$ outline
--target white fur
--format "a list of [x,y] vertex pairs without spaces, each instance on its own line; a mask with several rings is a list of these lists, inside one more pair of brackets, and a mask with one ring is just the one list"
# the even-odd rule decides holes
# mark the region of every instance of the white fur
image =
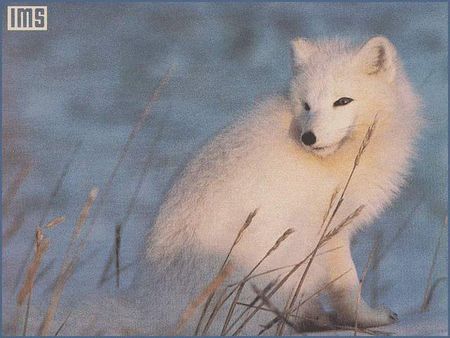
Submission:
[[[303,298],[310,295],[347,270],[351,271],[327,289],[339,321],[346,324],[353,324],[358,290],[358,279],[350,251],[350,239],[355,230],[372,221],[392,200],[404,182],[421,120],[416,113],[418,101],[405,75],[393,45],[385,37],[375,37],[362,46],[356,48],[341,40],[315,42],[298,39],[292,42],[294,70],[290,99],[275,97],[257,105],[252,113],[236,122],[217,136],[190,162],[168,194],[157,217],[148,241],[146,258],[135,284],[138,295],[135,299],[147,334],[169,334],[186,306],[214,277],[248,214],[258,207],[258,212],[232,254],[231,261],[235,269],[231,279],[237,281],[257,263],[286,229],[292,228],[296,231],[268,258],[258,272],[299,262],[313,249],[318,240],[322,220],[334,191],[345,184],[364,135],[376,116],[378,121],[375,131],[346,192],[344,201],[331,226],[336,225],[361,205],[365,205],[363,212],[321,251],[339,248],[317,257],[307,275],[302,291]],[[361,300],[359,308],[358,321],[360,326],[374,326],[392,323],[392,313],[387,309],[373,309]],[[274,300],[275,305],[283,308],[286,298],[303,273],[301,268],[285,285]],[[305,129],[313,129],[323,150],[301,146],[300,135]],[[243,333],[255,334],[273,317],[261,311]],[[303,316],[316,312],[320,308],[317,298],[305,304]],[[346,106],[333,107],[333,102],[341,97],[350,97],[355,100]],[[278,275],[274,273],[254,280],[261,288]],[[222,313],[208,333],[219,334],[224,318]],[[243,293],[242,300],[250,302],[255,294],[248,286]],[[312,109],[307,113],[301,104],[306,100]],[[193,334],[192,324],[182,333]],[[191,321],[197,321],[198,313]]]
[[[148,242],[148,259],[152,266],[166,267],[175,274],[168,281],[168,287],[177,287],[181,293],[172,294],[182,306],[190,300],[179,301],[183,296],[183,285],[196,285],[187,294],[191,296],[200,290],[213,278],[247,215],[257,207],[259,211],[230,258],[238,270],[232,278],[236,280],[251,269],[288,227],[296,231],[266,262],[258,272],[299,262],[311,251],[318,240],[320,227],[331,197],[336,188],[344,185],[366,131],[376,117],[377,125],[373,136],[350,183],[344,202],[336,217],[335,225],[362,204],[365,208],[348,229],[331,241],[325,249],[343,247],[318,257],[307,276],[303,292],[310,294],[350,268],[351,272],[332,285],[330,295],[339,319],[348,325],[353,322],[357,294],[358,280],[350,252],[349,244],[352,233],[378,215],[393,198],[403,184],[418,132],[420,118],[416,115],[417,99],[404,74],[393,45],[385,37],[375,37],[359,48],[353,48],[347,43],[340,40],[315,42],[298,39],[292,42],[295,75],[292,81],[290,101],[280,97],[272,98],[258,105],[253,112],[220,134],[200,152],[187,167],[168,195],[161,208]],[[393,322],[387,309],[373,309],[361,301],[358,320],[361,326],[375,326]],[[317,142],[324,150],[305,149],[299,140],[302,130],[313,129],[317,137]],[[350,97],[355,100],[346,106],[333,107],[333,102],[341,97]],[[300,270],[296,278],[292,278],[281,293],[286,297],[301,275]],[[312,109],[308,113],[301,107],[305,100]],[[259,283],[263,286],[276,275],[272,274]],[[253,295],[250,290],[244,298],[252,299]],[[279,306],[283,305],[283,297],[279,297]]]

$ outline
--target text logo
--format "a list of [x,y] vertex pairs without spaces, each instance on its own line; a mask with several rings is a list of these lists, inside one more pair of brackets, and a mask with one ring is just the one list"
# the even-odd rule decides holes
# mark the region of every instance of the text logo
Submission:
[[7,6],[7,31],[47,31],[47,6]]

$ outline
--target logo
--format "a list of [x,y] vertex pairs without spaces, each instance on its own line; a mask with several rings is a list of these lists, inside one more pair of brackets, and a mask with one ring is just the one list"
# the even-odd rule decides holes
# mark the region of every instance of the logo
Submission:
[[7,6],[7,31],[47,31],[47,6]]

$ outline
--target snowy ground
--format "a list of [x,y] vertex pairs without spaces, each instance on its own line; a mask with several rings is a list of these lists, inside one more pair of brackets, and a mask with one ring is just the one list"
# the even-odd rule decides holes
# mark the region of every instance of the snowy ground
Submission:
[[[167,69],[175,63],[176,69],[145,127],[132,145],[91,235],[83,257],[85,262],[68,283],[63,301],[69,302],[72,297],[95,289],[114,240],[114,225],[123,218],[148,152],[158,130],[162,130],[148,174],[131,217],[122,234],[122,265],[133,263],[162,195],[177,171],[203,142],[242,113],[261,97],[286,90],[290,75],[289,40],[299,35],[311,38],[340,35],[358,39],[377,34],[387,35],[397,47],[410,77],[423,98],[423,111],[427,124],[409,185],[395,203],[375,225],[356,238],[354,250],[358,267],[362,270],[374,240],[378,238],[385,253],[378,267],[368,274],[364,290],[365,298],[372,304],[385,304],[399,313],[402,322],[385,330],[404,335],[446,334],[447,330],[447,281],[436,286],[428,315],[409,315],[420,307],[441,224],[447,214],[448,134],[447,3],[350,3],[178,4],[166,5],[147,3],[78,5],[66,4],[49,4],[49,31],[37,33],[3,32],[3,49],[4,119],[18,120],[23,132],[16,135],[15,147],[24,151],[33,161],[32,171],[15,198],[10,214],[3,217],[3,232],[13,221],[14,215],[24,210],[25,224],[3,249],[3,313],[10,312],[15,299],[17,276],[51,192],[75,144],[79,141],[83,143],[46,218],[65,214],[66,222],[49,233],[51,248],[43,263],[50,270],[37,282],[34,302],[46,302],[49,294],[47,287],[55,278],[71,231],[88,191],[95,185],[103,187],[132,126],[147,103],[150,95]],[[447,277],[448,243],[445,229],[433,278]],[[4,192],[20,169],[21,161],[3,164]],[[135,265],[122,273],[122,284],[125,288],[131,281]],[[115,290],[112,279],[102,288]]]

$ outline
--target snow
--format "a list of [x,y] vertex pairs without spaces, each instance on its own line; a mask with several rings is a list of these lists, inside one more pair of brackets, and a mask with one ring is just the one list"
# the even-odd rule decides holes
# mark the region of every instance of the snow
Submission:
[[[438,313],[417,313],[405,314],[400,320],[400,322],[387,326],[377,328],[379,335],[410,336],[448,336],[448,320],[447,313],[442,312]],[[309,332],[305,334],[308,335],[319,336],[324,335],[329,336],[333,335],[340,336],[349,336],[354,334],[354,330],[340,330],[338,331],[331,331]],[[370,334],[358,332],[357,335],[370,335]]]
[[[19,120],[24,131],[18,141],[33,160],[33,170],[19,191],[12,210],[25,210],[25,225],[3,249],[3,313],[13,313],[15,298],[15,280],[53,187],[76,143],[81,140],[82,145],[60,191],[53,202],[47,219],[64,214],[67,222],[46,233],[52,243],[43,263],[43,267],[55,259],[52,269],[37,284],[33,298],[34,304],[47,304],[49,295],[45,289],[56,277],[73,226],[91,187],[97,185],[102,189],[132,126],[167,69],[175,63],[176,68],[153,111],[149,121],[133,143],[90,236],[83,258],[85,262],[68,283],[63,298],[66,305],[80,294],[94,291],[114,241],[114,226],[123,218],[145,160],[145,156],[158,130],[163,129],[150,169],[129,222],[123,229],[121,258],[123,266],[135,261],[158,205],[173,178],[193,152],[210,137],[248,109],[261,97],[286,90],[290,78],[289,40],[299,35],[311,38],[339,35],[352,37],[358,41],[372,35],[385,34],[397,47],[409,76],[423,98],[423,111],[427,124],[409,183],[397,200],[373,226],[357,236],[354,245],[354,254],[359,271],[363,269],[374,239],[382,233],[382,248],[390,247],[377,270],[368,273],[364,289],[364,297],[374,305],[385,304],[400,314],[401,322],[382,329],[403,335],[435,335],[447,333],[448,283],[442,283],[436,288],[429,314],[411,315],[420,307],[440,227],[447,212],[448,194],[448,126],[447,3],[352,3],[306,3],[222,4],[218,3],[176,4],[135,3],[78,5],[66,3],[49,4],[49,31],[42,33],[19,33],[3,32],[3,58],[4,114]],[[448,276],[448,230],[444,231],[433,280]],[[122,288],[130,284],[135,269],[135,265],[122,273]],[[12,222],[13,214],[3,218],[3,232]],[[4,177],[4,187],[10,182],[18,167]],[[114,281],[110,280],[102,288],[114,292]]]

